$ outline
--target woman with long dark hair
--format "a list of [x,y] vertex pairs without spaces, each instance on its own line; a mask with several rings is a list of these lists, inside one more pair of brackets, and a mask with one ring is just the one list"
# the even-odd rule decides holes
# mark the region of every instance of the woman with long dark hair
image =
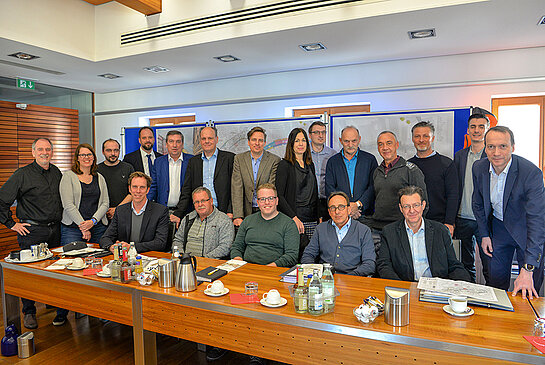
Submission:
[[60,193],[63,206],[63,215],[61,229],[61,244],[64,245],[71,242],[84,240],[97,243],[104,232],[108,223],[106,215],[109,205],[108,192],[105,178],[97,171],[96,155],[93,147],[85,143],[77,146],[74,155],[73,165],[70,170],[64,173],[60,183]]
[[300,233],[305,233],[309,239],[310,239],[319,220],[318,203],[318,190],[314,164],[312,160],[309,141],[306,131],[301,128],[294,128],[289,135],[284,158],[279,162],[275,182],[279,199],[278,210],[292,218],[296,224]]

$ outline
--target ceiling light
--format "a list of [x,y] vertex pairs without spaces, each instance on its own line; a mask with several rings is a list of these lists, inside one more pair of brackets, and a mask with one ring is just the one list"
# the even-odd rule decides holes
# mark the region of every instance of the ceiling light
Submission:
[[166,68],[161,66],[155,65],[156,66],[152,66],[144,67],[143,70],[155,73],[158,73],[169,72],[170,70]]
[[41,57],[37,56],[22,52],[19,52],[8,55],[9,56],[14,57],[23,60],[30,60],[38,58],[40,58]]
[[97,75],[98,77],[102,77],[108,79],[114,79],[122,77],[122,76],[117,75],[110,73],[104,73],[106,74]]
[[539,25],[545,25],[545,16],[543,16],[540,20],[538,24]]
[[223,62],[229,62],[240,61],[240,59],[234,56],[230,55],[225,55],[223,56],[213,57],[213,58]]
[[299,45],[299,47],[303,50],[308,52],[321,50],[325,50],[327,48],[321,43],[311,43],[309,44]]
[[410,31],[408,32],[410,39],[417,39],[424,38],[435,37],[435,29],[433,28],[429,29],[427,29],[414,31]]

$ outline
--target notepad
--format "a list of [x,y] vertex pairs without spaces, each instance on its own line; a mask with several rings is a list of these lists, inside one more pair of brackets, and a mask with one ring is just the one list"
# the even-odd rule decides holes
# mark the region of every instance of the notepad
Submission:
[[222,277],[227,274],[227,271],[214,267],[210,266],[196,273],[197,279],[198,281],[207,282],[211,282],[216,280]]

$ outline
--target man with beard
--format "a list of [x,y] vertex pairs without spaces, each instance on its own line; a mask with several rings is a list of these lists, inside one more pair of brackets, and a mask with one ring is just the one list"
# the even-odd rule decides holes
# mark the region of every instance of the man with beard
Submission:
[[141,147],[137,150],[126,155],[125,154],[124,161],[132,165],[135,171],[140,171],[145,173],[146,175],[151,176],[151,168],[155,162],[155,158],[162,156],[161,154],[153,150],[154,142],[155,142],[153,130],[148,126],[140,128],[139,133],[139,142]]
[[97,165],[97,171],[105,178],[107,186],[110,206],[106,214],[109,220],[111,220],[117,206],[131,201],[132,199],[128,189],[128,180],[130,175],[134,170],[133,166],[128,163],[119,160],[120,146],[119,142],[114,139],[108,139],[102,143],[102,152],[106,160]]

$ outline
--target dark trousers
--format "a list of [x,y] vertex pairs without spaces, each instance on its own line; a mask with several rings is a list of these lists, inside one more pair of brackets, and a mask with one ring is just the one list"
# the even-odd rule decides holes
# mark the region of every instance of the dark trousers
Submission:
[[[38,243],[47,242],[49,248],[58,247],[60,243],[60,224],[59,223],[48,226],[46,225],[32,225],[25,227],[28,229],[29,233],[24,236],[18,234],[17,238],[20,249],[29,249],[31,245],[38,244]],[[35,314],[36,312],[35,301],[30,300],[23,298],[21,298],[23,306],[22,311],[25,314]]]
[[[519,246],[506,229],[503,222],[494,217],[492,220],[492,229],[491,236],[493,252],[489,262],[489,280],[488,285],[505,290],[509,290],[511,275],[511,270],[514,254],[516,255],[520,270],[524,270],[520,267],[525,263],[525,253],[523,248]],[[544,260],[542,259],[533,273],[534,288],[539,292],[543,282],[544,272]]]
[[475,245],[477,244],[479,254],[483,267],[483,273],[486,283],[489,283],[488,272],[488,263],[489,257],[483,251],[481,245],[481,239],[478,233],[478,226],[476,221],[474,220],[457,217],[455,223],[454,237],[455,237],[461,241],[461,261],[464,266],[471,276],[472,282],[476,282],[475,257]]

